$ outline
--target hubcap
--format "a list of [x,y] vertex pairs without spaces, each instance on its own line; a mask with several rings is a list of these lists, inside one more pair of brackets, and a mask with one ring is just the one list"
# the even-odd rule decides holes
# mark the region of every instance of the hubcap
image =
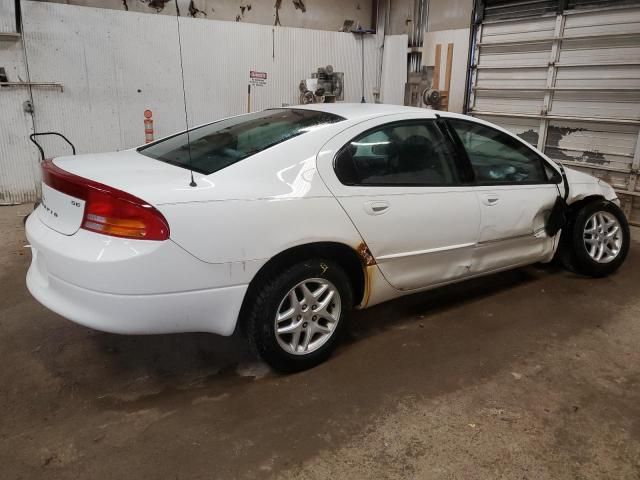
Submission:
[[600,211],[593,214],[586,223],[583,236],[586,250],[590,257],[598,263],[608,263],[614,260],[619,254],[622,244],[622,235],[619,222],[614,215],[604,211]]
[[289,353],[297,355],[302,355],[310,353],[316,350],[329,340],[336,328],[340,319],[341,307],[341,300],[337,288],[328,280],[321,278],[313,278],[300,282],[288,292],[279,305],[275,319],[275,326],[276,338],[280,346]]

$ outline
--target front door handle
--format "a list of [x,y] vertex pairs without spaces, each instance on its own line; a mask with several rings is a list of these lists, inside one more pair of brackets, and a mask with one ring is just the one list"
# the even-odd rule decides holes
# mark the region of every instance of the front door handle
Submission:
[[485,205],[489,206],[493,206],[499,203],[500,198],[497,194],[493,193],[490,193],[482,195],[482,201]]
[[380,215],[387,212],[390,207],[389,202],[383,201],[367,201],[364,205],[365,212],[370,215]]

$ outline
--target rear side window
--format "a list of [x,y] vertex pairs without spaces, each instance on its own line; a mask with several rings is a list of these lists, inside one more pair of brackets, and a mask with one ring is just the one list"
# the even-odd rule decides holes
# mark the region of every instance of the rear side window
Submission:
[[149,157],[178,166],[191,169],[202,174],[211,174],[259,152],[316,128],[344,120],[344,118],[330,113],[299,109],[273,109],[230,118],[190,130],[188,135],[184,132],[138,149],[140,153]]
[[474,172],[477,183],[490,184],[546,183],[548,180],[543,161],[537,154],[519,141],[504,133],[489,127],[473,122],[455,119],[447,119],[447,121],[455,131],[466,151]]
[[335,171],[340,181],[345,185],[380,186],[442,186],[451,185],[457,182],[456,170],[448,143],[432,120],[398,123],[382,126],[367,132],[353,140],[342,148],[335,160]]

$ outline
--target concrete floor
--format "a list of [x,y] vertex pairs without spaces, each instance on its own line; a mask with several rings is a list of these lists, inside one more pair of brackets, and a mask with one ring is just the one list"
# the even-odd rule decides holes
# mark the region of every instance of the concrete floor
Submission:
[[552,267],[535,266],[396,301],[352,315],[349,338],[329,362],[313,370],[290,376],[279,376],[251,358],[241,338],[222,338],[205,334],[129,337],[100,333],[72,324],[36,303],[25,290],[24,279],[29,260],[20,215],[29,211],[28,206],[0,208],[0,450],[1,479],[189,479],[274,478],[297,479],[640,479],[640,247],[637,232],[628,261],[617,275],[599,280],[581,278]]

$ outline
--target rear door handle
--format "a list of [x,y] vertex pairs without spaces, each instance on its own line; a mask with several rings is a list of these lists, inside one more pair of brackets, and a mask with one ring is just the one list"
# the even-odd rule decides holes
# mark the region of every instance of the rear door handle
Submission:
[[390,207],[389,202],[383,201],[367,201],[364,205],[365,212],[370,215],[380,215],[387,212]]
[[500,198],[497,194],[493,193],[482,194],[482,201],[485,205],[490,206],[491,206],[495,205],[499,203]]

